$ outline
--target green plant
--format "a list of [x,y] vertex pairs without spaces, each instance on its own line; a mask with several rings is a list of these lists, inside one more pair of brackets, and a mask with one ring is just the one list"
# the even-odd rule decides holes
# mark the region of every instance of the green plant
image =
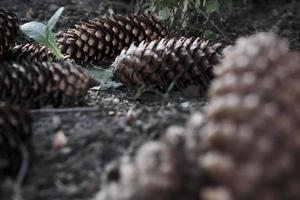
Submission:
[[[221,10],[221,8],[227,8],[231,12],[233,8],[234,2],[235,0],[176,0],[147,0],[146,6],[148,10],[152,12],[157,13],[159,19],[165,22],[169,27],[173,29],[179,28],[180,30],[184,30],[188,25],[190,29],[194,29],[202,32],[201,28],[194,26],[195,20],[205,21],[209,21],[210,15],[214,13],[219,13]],[[211,37],[216,37],[210,32],[204,35]]]
[[105,90],[113,88],[117,88],[123,85],[122,83],[116,82],[113,79],[112,69],[110,68],[106,69],[94,66],[95,65],[91,65],[85,70],[87,74],[88,74],[96,80],[100,82],[101,88],[101,90]]
[[55,13],[49,20],[46,24],[40,22],[34,21],[26,23],[21,26],[21,29],[23,33],[37,42],[40,43],[44,45],[51,50],[52,50],[55,55],[58,59],[63,59],[63,55],[60,51],[56,43],[54,34],[52,31],[56,24],[64,9],[65,8],[61,7]]

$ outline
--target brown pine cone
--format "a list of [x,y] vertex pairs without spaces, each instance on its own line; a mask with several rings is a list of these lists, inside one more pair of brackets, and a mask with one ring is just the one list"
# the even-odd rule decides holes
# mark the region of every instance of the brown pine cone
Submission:
[[113,74],[115,79],[123,83],[131,88],[139,88],[142,86],[157,88],[165,92],[174,81],[176,89],[186,88],[191,85],[197,85],[201,87],[202,91],[206,90],[213,76],[212,70],[214,65],[218,63],[221,57],[221,50],[223,46],[218,43],[212,43],[199,38],[177,38],[166,39],[162,39],[149,42],[143,42],[138,46],[132,44],[128,50],[123,50],[120,56],[117,57],[113,65]]
[[23,44],[17,45],[7,52],[7,56],[6,54],[5,59],[7,61],[20,62],[18,63],[27,62],[32,62],[34,63],[46,61],[52,62],[51,61],[55,60],[55,55],[51,52],[53,51],[49,50],[44,46],[40,44],[34,43],[29,43],[27,44]]
[[68,29],[67,32],[59,33],[57,36],[59,48],[63,54],[72,59],[79,64],[84,64],[91,63],[96,64],[100,62],[104,59],[110,59],[118,55],[123,48],[129,47],[131,43],[136,42],[138,43],[144,40],[148,41],[168,36],[168,31],[163,25],[152,16],[140,15],[130,15],[126,17],[116,15],[118,16],[96,18],[95,20],[91,20],[87,22],[83,22],[71,29]]
[[14,44],[14,40],[18,32],[19,28],[19,23],[18,19],[15,14],[10,11],[2,9],[0,9],[0,60],[1,60],[9,48]]
[[230,191],[234,199],[254,199],[261,200],[270,199],[274,200],[285,199],[300,199],[300,175],[299,171],[300,165],[300,92],[299,88],[300,82],[300,55],[290,51],[287,42],[270,33],[260,33],[248,38],[241,38],[233,48],[225,57],[224,62],[216,69],[217,77],[212,85],[210,93],[211,101],[207,110],[207,118],[208,122],[205,127],[201,145],[207,152],[201,158],[201,166]]
[[108,166],[105,172],[104,184],[102,184],[102,189],[94,200],[142,200],[176,200],[199,199],[199,193],[202,188],[210,186],[215,184],[209,178],[199,170],[197,163],[197,153],[193,147],[193,143],[195,142],[195,138],[188,138],[196,135],[183,127],[171,126],[168,130],[165,136],[157,142],[149,142],[141,146],[134,159],[125,161]]
[[23,153],[30,153],[32,149],[31,144],[31,118],[27,112],[19,108],[12,106],[2,106],[0,109],[0,170],[0,178],[1,176],[0,184],[2,180],[3,182],[3,177],[8,176],[16,177],[22,164],[23,160]]
[[46,62],[38,63],[34,64],[29,62],[20,64],[14,63],[2,63],[0,69],[0,101],[11,104],[16,104],[32,108],[38,108],[47,105],[59,106],[72,105],[78,105],[90,87],[94,86],[98,83],[83,72],[84,71],[78,66],[66,61],[61,62],[54,63]]

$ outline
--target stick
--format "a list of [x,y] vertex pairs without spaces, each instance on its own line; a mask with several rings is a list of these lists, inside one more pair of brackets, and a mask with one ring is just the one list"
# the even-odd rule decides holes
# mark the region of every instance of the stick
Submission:
[[52,113],[60,113],[77,112],[94,112],[99,111],[100,108],[97,106],[93,107],[82,107],[66,108],[49,108],[37,109],[33,109],[29,111],[31,114],[35,114]]
[[28,151],[26,145],[24,145],[24,144],[20,146],[20,150],[22,155],[22,164],[17,176],[16,181],[14,185],[13,192],[13,200],[23,200],[21,193],[21,186],[27,172],[29,164],[29,156]]

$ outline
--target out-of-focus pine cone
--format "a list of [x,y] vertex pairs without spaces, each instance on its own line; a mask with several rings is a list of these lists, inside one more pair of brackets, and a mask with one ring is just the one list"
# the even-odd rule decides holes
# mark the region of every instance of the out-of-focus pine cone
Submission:
[[61,62],[40,62],[35,64],[29,62],[20,64],[14,63],[1,63],[0,72],[0,101],[11,104],[16,104],[32,108],[38,108],[47,105],[59,106],[78,105],[90,87],[94,86],[98,83],[86,74],[84,72],[80,67],[67,61],[63,61]]
[[55,60],[55,56],[52,52],[52,51],[48,49],[44,46],[36,43],[29,43],[27,44],[21,44],[14,47],[9,51],[8,51],[6,57],[5,55],[5,60],[8,61],[12,61],[21,63],[24,62],[32,62],[34,63],[46,61],[52,62],[51,61]]
[[142,15],[130,15],[126,17],[122,16],[102,17],[87,22],[83,22],[73,28],[69,29],[65,32],[60,33],[57,35],[58,45],[62,53],[73,60],[78,64],[83,64],[92,63],[96,64],[100,62],[104,59],[110,59],[118,55],[123,48],[129,47],[131,43],[136,42],[138,43],[144,40],[148,41],[162,38],[168,36],[169,33],[165,27],[151,15],[148,16],[140,14]]
[[0,59],[2,59],[8,49],[14,44],[14,40],[18,32],[19,27],[19,23],[17,18],[15,14],[10,11],[6,10],[0,9]]
[[113,74],[115,79],[123,83],[131,88],[139,88],[142,86],[157,88],[164,91],[167,90],[171,83],[175,83],[176,89],[181,89],[191,85],[197,85],[201,87],[203,92],[206,90],[213,76],[212,69],[219,61],[221,57],[221,49],[224,47],[219,43],[214,43],[198,38],[175,38],[167,39],[163,38],[163,39],[148,42],[143,42],[138,46],[132,44],[128,50],[123,50],[120,56],[117,57],[113,65]]
[[28,154],[32,151],[31,142],[31,119],[28,113],[21,109],[13,106],[2,106],[0,109],[0,170],[0,178],[1,176],[0,185],[3,180],[3,177],[8,176],[16,177],[22,164],[23,160],[23,156],[26,152]]
[[[105,172],[106,176],[104,180],[104,185],[102,185],[102,191],[100,191],[95,200],[151,200],[155,199],[160,200],[176,200],[199,199],[199,194],[202,188],[209,187],[216,184],[211,179],[200,171],[197,162],[198,153],[194,143],[197,143],[196,134],[191,131],[197,128],[189,123],[186,129],[177,126],[173,126],[168,129],[165,136],[156,142],[149,142],[141,146],[133,160],[129,161],[124,161],[118,165],[116,164],[109,166]],[[197,125],[199,124],[199,115],[193,116],[194,125],[196,116]]]
[[217,77],[213,83],[210,91],[211,101],[207,110],[207,123],[205,127],[201,145],[207,152],[200,159],[201,166],[215,179],[228,188],[234,199],[255,199],[259,200],[272,199],[300,199],[300,175],[299,171],[300,165],[300,92],[299,88],[300,82],[300,56],[289,50],[287,41],[278,38],[270,33],[260,33],[248,38],[241,38],[225,58],[221,65],[216,70]]

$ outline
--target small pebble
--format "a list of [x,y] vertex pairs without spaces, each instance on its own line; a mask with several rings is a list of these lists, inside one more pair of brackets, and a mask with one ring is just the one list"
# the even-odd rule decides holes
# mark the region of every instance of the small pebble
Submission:
[[180,104],[180,109],[183,111],[189,111],[190,102],[188,101],[184,102]]
[[58,115],[52,117],[52,123],[51,121],[53,129],[56,130],[60,128],[62,121],[61,123],[61,119],[60,116],[56,116]]
[[128,124],[132,124],[135,120],[136,116],[136,112],[132,110],[134,109],[131,108],[127,111],[126,116],[126,120]]
[[56,133],[53,137],[52,144],[52,148],[56,150],[59,149],[60,149],[65,146],[67,145],[68,141],[67,142],[67,137],[65,135],[63,131],[60,131]]
[[114,116],[116,114],[115,111],[109,111],[108,114],[110,116]]
[[121,101],[117,98],[114,98],[112,101],[113,104],[117,104]]

